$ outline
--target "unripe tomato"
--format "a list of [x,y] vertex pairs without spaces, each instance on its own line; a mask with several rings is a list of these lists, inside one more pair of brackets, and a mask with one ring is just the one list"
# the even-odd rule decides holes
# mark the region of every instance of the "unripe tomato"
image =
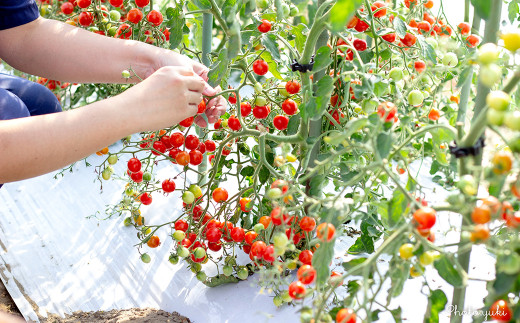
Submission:
[[189,249],[187,247],[181,246],[177,248],[177,255],[182,258],[187,258],[190,254]]
[[228,193],[226,189],[222,188],[217,188],[213,191],[212,196],[215,202],[220,203],[227,201],[228,197]]
[[451,52],[445,54],[442,61],[445,66],[452,67],[456,66],[458,63],[458,59],[456,54]]
[[513,130],[520,131],[520,111],[510,111],[505,113],[504,120],[504,124],[509,128]]
[[480,64],[485,64],[483,65],[494,63],[498,60],[500,53],[500,51],[497,45],[493,43],[486,43],[481,46],[478,50],[478,54],[477,59]]
[[487,95],[486,100],[487,105],[491,108],[495,110],[502,111],[504,111],[508,109],[511,99],[510,95],[502,91],[498,90],[496,91],[492,91]]
[[504,47],[510,51],[512,52],[516,52],[520,47],[520,30],[516,29],[503,33],[502,32],[501,38],[504,42]]
[[497,300],[491,305],[490,310],[490,316],[495,320],[503,322],[507,322],[511,320],[513,316],[513,312],[509,307],[506,301],[504,300]]
[[433,209],[429,207],[422,207],[414,212],[413,217],[413,218],[417,225],[417,229],[420,230],[425,230],[430,229],[432,228],[436,221],[436,211]]
[[244,267],[242,268],[241,269],[237,271],[237,277],[242,280],[248,279],[247,278],[249,275],[249,273],[247,269],[247,268]]
[[402,259],[406,260],[411,258],[412,256],[413,258],[413,252],[414,246],[410,243],[406,243],[402,245],[401,245],[399,249],[399,255]]
[[258,30],[263,33],[266,33],[270,31],[271,29],[271,23],[270,21],[266,19],[261,19],[262,23],[258,26]]
[[201,189],[200,186],[199,186],[195,184],[191,184],[188,189],[189,191],[193,193],[195,198],[197,199],[201,197],[203,194]]
[[288,290],[289,296],[293,299],[302,299],[305,295],[306,289],[304,285],[299,281],[295,281],[297,282],[292,282],[289,286]]
[[278,115],[274,117],[273,122],[274,127],[279,130],[283,130],[287,129],[288,124],[289,120],[288,117],[282,115]]
[[145,253],[141,255],[141,259],[143,263],[149,263],[151,261],[151,257],[146,253]]
[[424,100],[424,96],[421,91],[417,90],[412,90],[408,95],[408,100],[409,104],[416,107],[421,106]]
[[293,115],[297,113],[298,109],[298,107],[295,101],[291,99],[286,99],[282,104],[282,110],[288,115]]
[[259,119],[263,119],[267,118],[270,112],[270,107],[266,106],[255,106],[255,108],[253,108],[253,114],[255,118]]
[[402,68],[395,67],[391,69],[389,73],[389,77],[393,80],[397,82],[403,79],[404,75],[403,70]]
[[258,75],[265,75],[268,71],[268,63],[261,59],[257,59],[253,64],[253,72]]
[[183,202],[187,204],[191,204],[195,201],[195,197],[193,193],[189,191],[184,191],[182,197]]
[[258,95],[255,99],[255,106],[266,106],[267,102],[267,99],[265,97]]
[[502,78],[502,71],[500,67],[496,64],[491,64],[481,66],[479,75],[480,79],[481,82],[488,87],[491,88]]
[[317,226],[317,237],[322,241],[327,242],[331,241],[334,237],[335,233],[335,227],[333,224],[329,223],[322,223]]

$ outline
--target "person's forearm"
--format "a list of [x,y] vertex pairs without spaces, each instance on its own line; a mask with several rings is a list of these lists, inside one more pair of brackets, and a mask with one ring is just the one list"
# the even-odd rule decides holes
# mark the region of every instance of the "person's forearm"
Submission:
[[41,18],[24,25],[0,32],[0,57],[13,67],[27,73],[61,81],[88,83],[122,83],[126,82],[121,75],[122,70],[131,68],[142,78],[149,76],[157,67],[155,61],[162,55],[182,55],[140,42],[106,37],[58,21]]
[[124,99],[120,97],[97,102],[81,108],[60,113],[17,119],[0,121],[0,183],[5,183],[37,176],[63,167],[111,144],[134,131],[130,126],[132,122],[131,115],[120,113],[113,107],[122,105]]

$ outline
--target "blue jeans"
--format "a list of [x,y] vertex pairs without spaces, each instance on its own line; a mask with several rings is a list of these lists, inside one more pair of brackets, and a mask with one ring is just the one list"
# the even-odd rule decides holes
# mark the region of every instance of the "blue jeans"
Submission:
[[[54,94],[43,85],[10,75],[0,73],[0,127],[1,125],[1,120],[5,120],[46,114],[58,112],[62,111],[60,103]],[[3,186],[0,183],[0,188]],[[0,156],[1,159],[1,151]]]

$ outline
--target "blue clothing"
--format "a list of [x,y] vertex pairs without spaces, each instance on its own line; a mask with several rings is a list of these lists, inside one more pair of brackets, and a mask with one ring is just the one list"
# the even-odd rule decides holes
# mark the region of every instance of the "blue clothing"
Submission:
[[0,0],[0,30],[8,29],[28,23],[38,18],[39,14],[38,6],[34,0]]

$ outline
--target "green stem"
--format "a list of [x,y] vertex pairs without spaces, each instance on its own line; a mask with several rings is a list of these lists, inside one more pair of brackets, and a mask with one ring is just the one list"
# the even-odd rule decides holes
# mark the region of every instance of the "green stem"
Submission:
[[471,83],[473,76],[474,70],[472,66],[470,66],[469,74],[467,79],[463,85],[460,94],[460,99],[458,107],[459,108],[457,114],[457,122],[464,122],[465,118],[466,118],[467,108],[472,82]]
[[465,0],[464,15],[464,20],[465,22],[469,22],[469,18],[470,4],[470,0]]

